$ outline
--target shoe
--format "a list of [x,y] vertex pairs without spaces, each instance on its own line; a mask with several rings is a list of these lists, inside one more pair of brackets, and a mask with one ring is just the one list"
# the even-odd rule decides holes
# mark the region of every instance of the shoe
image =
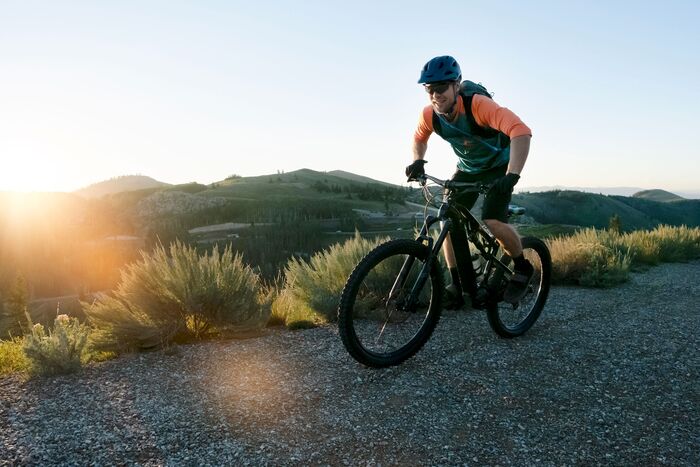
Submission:
[[534,269],[530,262],[527,260],[525,267],[521,269],[516,269],[510,279],[505,289],[503,297],[504,301],[515,305],[522,299],[527,292],[531,281],[534,275]]
[[459,309],[463,307],[465,303],[461,291],[453,284],[449,284],[445,289],[444,297],[443,302],[443,308],[447,310],[455,310]]

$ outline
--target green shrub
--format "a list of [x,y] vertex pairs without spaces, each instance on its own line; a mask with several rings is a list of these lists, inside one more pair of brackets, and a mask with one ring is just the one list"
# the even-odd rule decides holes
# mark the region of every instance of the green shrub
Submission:
[[346,281],[356,265],[365,255],[379,244],[385,242],[389,238],[379,238],[372,240],[364,239],[357,233],[354,238],[348,240],[341,244],[336,244],[323,251],[316,254],[307,262],[297,259],[292,259],[286,264],[284,286],[272,306],[272,314],[285,322],[288,327],[308,327],[321,323],[335,320],[339,298]]
[[23,372],[29,370],[29,362],[23,350],[24,338],[16,337],[9,340],[0,340],[0,376],[2,376],[17,372]]
[[194,248],[175,241],[167,250],[161,245],[150,253],[142,253],[142,259],[123,270],[120,283],[112,295],[85,305],[85,311],[95,328],[95,346],[100,349],[121,350],[144,349],[203,338],[218,334],[258,329],[264,326],[269,313],[261,302],[259,276],[227,247],[221,254],[216,246],[211,254],[199,255]]
[[82,324],[75,318],[70,318],[66,315],[60,315],[55,319],[53,330],[46,330],[42,324],[34,324],[30,332],[25,338],[22,348],[29,362],[29,369],[31,374],[46,375],[70,373],[80,369],[84,358],[89,331],[88,327]]

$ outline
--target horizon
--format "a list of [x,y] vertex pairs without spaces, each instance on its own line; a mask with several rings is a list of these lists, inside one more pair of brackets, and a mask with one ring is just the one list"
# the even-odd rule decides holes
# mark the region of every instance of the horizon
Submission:
[[[462,15],[442,17],[442,28],[455,33],[434,35],[427,45],[422,32],[430,30],[424,14],[425,5],[416,1],[338,5],[315,1],[293,6],[282,1],[253,5],[243,2],[163,5],[62,3],[40,2],[29,4],[21,2],[0,4],[0,49],[3,53],[0,72],[0,153],[7,162],[0,176],[0,192],[71,192],[122,174],[139,173],[167,183],[213,183],[233,174],[249,177],[306,167],[319,171],[341,170],[403,186],[403,169],[411,160],[411,139],[427,95],[416,82],[421,66],[434,55],[452,54],[462,65],[464,78],[483,82],[498,103],[515,111],[533,131],[532,147],[518,190],[539,186],[632,187],[690,193],[700,192],[700,185],[691,169],[700,153],[683,129],[692,127],[700,97],[695,81],[700,63],[687,59],[700,39],[695,23],[700,5],[672,1],[661,10],[652,2],[575,5],[507,2],[471,10],[470,37],[463,29]],[[428,172],[444,179],[453,174],[457,159],[447,144],[434,135],[426,156]],[[469,47],[472,37],[488,37],[488,47]],[[499,36],[492,35],[493,17],[501,23]],[[463,9],[461,2],[446,2],[442,8]],[[664,83],[656,93],[650,83]]]
[[[662,190],[689,199],[700,199],[700,191],[672,190],[661,187],[605,186],[569,186],[565,185],[521,186],[517,185],[513,194],[526,193],[533,193],[557,190],[567,190],[580,191],[595,194],[630,196],[637,192],[653,190]],[[15,190],[4,190],[0,189],[0,193],[13,194],[41,194],[64,193],[74,194],[100,184],[128,177],[143,177],[169,185],[178,185],[192,183],[198,183],[206,186],[223,181],[225,177],[208,183],[202,183],[196,179],[181,183],[173,183],[145,174],[125,174],[94,182],[72,190],[58,190],[54,191],[36,190],[29,191]],[[342,169],[335,169],[324,171],[318,170],[308,167],[302,167],[288,171],[281,171],[280,173],[292,173],[302,170],[310,170],[320,173],[331,173],[337,171],[341,171],[355,175],[362,175]],[[274,173],[258,174],[249,176],[241,175],[242,178],[277,175]],[[417,187],[415,181],[410,184],[404,182],[396,186]],[[396,184],[392,182],[378,178],[372,178],[379,182]]]

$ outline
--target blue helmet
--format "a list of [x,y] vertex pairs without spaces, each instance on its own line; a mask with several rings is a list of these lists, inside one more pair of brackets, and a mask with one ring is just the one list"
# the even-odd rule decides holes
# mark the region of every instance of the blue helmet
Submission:
[[461,81],[461,70],[459,65],[453,57],[449,56],[440,56],[434,58],[427,62],[421,71],[421,74],[418,83],[423,84],[428,84],[443,81]]

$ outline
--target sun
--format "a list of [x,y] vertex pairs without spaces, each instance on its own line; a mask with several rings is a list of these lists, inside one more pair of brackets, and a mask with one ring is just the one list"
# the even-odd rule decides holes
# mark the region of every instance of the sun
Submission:
[[23,160],[16,160],[0,173],[0,192],[67,192],[77,190],[83,185],[80,181],[83,177],[69,168],[65,168],[54,162],[49,162],[40,158],[31,158]]

